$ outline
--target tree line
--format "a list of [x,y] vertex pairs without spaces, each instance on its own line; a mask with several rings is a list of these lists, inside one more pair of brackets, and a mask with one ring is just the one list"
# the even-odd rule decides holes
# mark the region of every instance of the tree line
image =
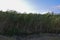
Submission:
[[40,14],[34,13],[36,14],[31,13],[27,14],[28,13],[19,13],[15,11],[4,11],[6,12],[0,11],[0,34],[7,35],[11,35],[9,36],[14,35],[20,35],[27,34],[25,35],[29,34],[28,35],[36,33],[36,34],[39,33],[60,33],[60,15],[58,14],[55,15],[54,13],[49,13],[49,12],[45,14]]

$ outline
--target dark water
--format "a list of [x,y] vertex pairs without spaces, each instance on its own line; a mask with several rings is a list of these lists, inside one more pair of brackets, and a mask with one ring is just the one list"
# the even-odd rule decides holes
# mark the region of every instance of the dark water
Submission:
[[47,34],[37,34],[31,35],[24,37],[17,36],[16,39],[17,40],[60,40],[60,34],[49,34],[45,33]]

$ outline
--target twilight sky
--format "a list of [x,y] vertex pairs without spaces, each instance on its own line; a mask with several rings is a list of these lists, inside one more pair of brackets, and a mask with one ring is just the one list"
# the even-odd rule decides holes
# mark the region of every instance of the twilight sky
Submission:
[[52,12],[52,11],[56,13],[60,13],[60,0],[0,0],[0,10],[6,11],[7,10],[15,10],[19,12],[26,12],[30,13],[28,12],[37,13],[44,13],[50,11],[48,12]]

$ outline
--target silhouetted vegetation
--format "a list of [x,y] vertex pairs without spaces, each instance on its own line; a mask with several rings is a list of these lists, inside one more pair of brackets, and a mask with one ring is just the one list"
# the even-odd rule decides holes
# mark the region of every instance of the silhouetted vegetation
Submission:
[[40,33],[60,33],[60,15],[59,14],[55,15],[54,13],[49,13],[49,12],[45,14],[38,14],[28,13],[30,14],[24,13],[19,13],[15,11],[4,11],[6,12],[0,11],[0,34],[12,36],[13,35],[25,35],[23,34],[28,35],[32,34],[37,33],[35,34]]

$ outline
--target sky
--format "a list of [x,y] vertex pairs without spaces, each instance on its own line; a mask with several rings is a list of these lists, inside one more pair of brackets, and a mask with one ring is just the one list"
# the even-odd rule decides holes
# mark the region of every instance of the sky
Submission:
[[7,10],[14,10],[20,12],[35,13],[42,13],[51,12],[60,13],[60,0],[0,0],[0,10],[6,11]]

